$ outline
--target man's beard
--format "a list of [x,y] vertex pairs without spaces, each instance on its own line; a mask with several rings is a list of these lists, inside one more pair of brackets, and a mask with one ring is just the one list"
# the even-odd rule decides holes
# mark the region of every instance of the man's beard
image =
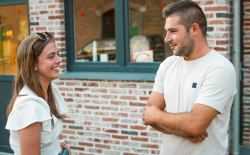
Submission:
[[186,41],[186,44],[182,46],[178,49],[175,50],[177,51],[172,51],[174,55],[178,56],[189,57],[192,52],[194,48],[194,44],[193,40],[189,39],[187,43]]

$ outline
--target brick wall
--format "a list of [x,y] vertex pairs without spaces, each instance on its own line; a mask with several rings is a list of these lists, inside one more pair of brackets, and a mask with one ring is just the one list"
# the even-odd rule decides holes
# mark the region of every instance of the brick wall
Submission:
[[248,0],[243,0],[243,67],[243,82],[242,101],[242,117],[243,121],[242,126],[242,142],[244,145],[248,144],[249,146],[250,142],[250,97],[250,52],[250,45],[249,47],[250,39],[250,34],[249,36],[250,28],[250,10],[249,12],[250,6],[250,1]]
[[130,155],[139,154],[143,155],[150,154],[158,154],[159,142],[159,133],[150,129],[145,127],[142,122],[142,114],[145,103],[152,87],[152,82],[141,82],[119,81],[92,81],[66,80],[68,81],[60,80],[58,83],[69,108],[70,117],[65,121],[64,128],[64,137],[69,140],[70,143],[74,152],[80,152],[88,154],[123,155]]
[[232,16],[231,11],[231,5],[228,0],[193,0],[199,3],[205,12],[205,13],[208,18],[207,17],[208,27],[208,38],[209,46],[220,52],[224,55],[228,57],[230,56],[231,38],[232,19],[231,16]]
[[57,46],[60,50],[60,54],[63,58],[64,65],[63,66],[62,71],[64,70],[66,66],[65,45],[65,34],[64,9],[64,5],[63,0],[29,0],[29,13],[30,27],[30,31],[31,33],[47,31],[49,32],[53,32],[56,40]]
[[[100,154],[107,155],[155,155],[159,153],[160,136],[158,132],[142,125],[142,114],[145,103],[153,85],[153,81],[107,81],[101,80],[97,81],[85,80],[69,80],[61,79],[56,81],[65,99],[69,112],[69,117],[64,122],[64,127],[63,136],[70,144],[74,155],[96,155]],[[30,32],[49,31],[55,32],[56,41],[58,46],[61,50],[61,54],[66,61],[65,52],[65,38],[64,15],[64,5],[63,0],[29,0],[30,14]],[[230,44],[230,15],[230,5],[227,0],[198,0],[208,16],[209,29],[208,38],[210,46],[227,55],[229,54]]]

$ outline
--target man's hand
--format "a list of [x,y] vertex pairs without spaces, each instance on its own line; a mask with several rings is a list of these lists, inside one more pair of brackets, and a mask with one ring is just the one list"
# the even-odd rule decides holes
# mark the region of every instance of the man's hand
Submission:
[[143,116],[143,120],[145,125],[153,125],[158,119],[158,113],[161,112],[160,109],[159,109],[155,106],[151,105],[147,105],[146,107],[145,105],[145,108]]
[[208,135],[207,132],[201,135],[202,136],[194,137],[186,137],[187,139],[193,143],[200,143],[205,139],[206,139]]

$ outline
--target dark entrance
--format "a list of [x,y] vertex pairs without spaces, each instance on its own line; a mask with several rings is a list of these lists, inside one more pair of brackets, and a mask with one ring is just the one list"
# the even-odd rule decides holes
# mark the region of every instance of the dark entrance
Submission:
[[5,131],[6,117],[5,110],[8,103],[11,97],[12,87],[13,76],[0,76],[0,152],[11,152],[8,141],[9,135],[9,133],[6,129]]
[[12,93],[12,88],[14,76],[16,72],[16,48],[20,41],[24,39],[28,34],[28,11],[27,2],[29,1],[23,0],[0,0],[0,152],[11,152],[9,145],[9,132],[5,129],[6,119],[5,109],[10,100]]

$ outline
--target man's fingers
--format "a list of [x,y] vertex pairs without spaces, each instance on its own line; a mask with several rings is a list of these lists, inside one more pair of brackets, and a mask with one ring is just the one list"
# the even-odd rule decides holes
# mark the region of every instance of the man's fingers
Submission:
[[199,143],[203,141],[208,135],[207,133],[204,134],[198,137],[190,137],[189,140],[193,143]]

